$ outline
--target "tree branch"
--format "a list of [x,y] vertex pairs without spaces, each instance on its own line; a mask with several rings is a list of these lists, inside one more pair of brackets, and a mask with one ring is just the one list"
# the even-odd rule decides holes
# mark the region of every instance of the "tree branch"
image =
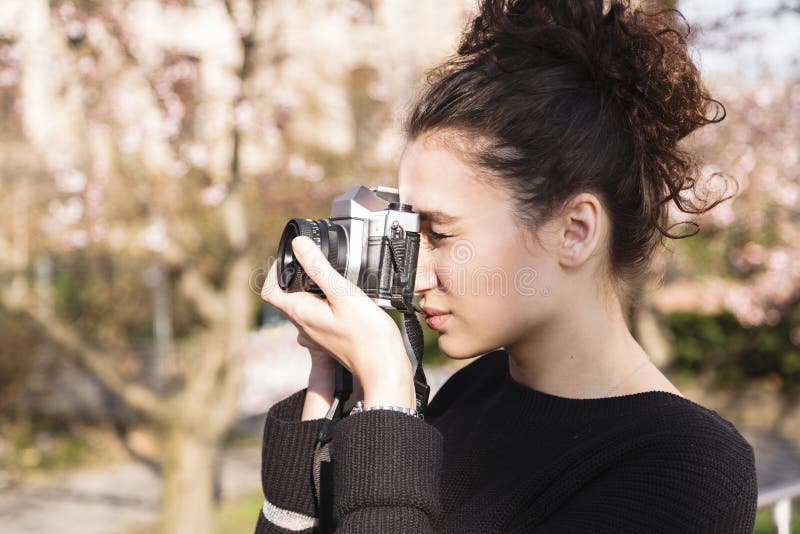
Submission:
[[143,465],[155,475],[158,476],[163,476],[163,469],[161,463],[153,459],[142,454],[131,446],[129,439],[128,425],[124,422],[120,421],[114,421],[113,424],[115,433],[123,447],[133,459]]
[[226,316],[226,307],[222,294],[217,290],[202,276],[191,262],[188,255],[174,242],[170,241],[166,249],[160,252],[161,259],[170,269],[179,273],[179,284],[183,293],[195,306],[205,320],[212,323],[224,320]]
[[800,14],[800,1],[796,0],[785,0],[784,2],[772,8],[759,11],[747,10],[740,7],[733,10],[730,14],[722,16],[706,25],[702,26],[702,30],[713,32],[729,29],[746,18],[750,19],[765,18],[778,18],[783,15],[788,14]]
[[667,315],[678,312],[692,311],[707,315],[719,314],[725,307],[724,303],[725,295],[730,289],[732,284],[728,281],[721,279],[710,279],[708,280],[694,280],[676,281],[655,290],[648,298],[649,302],[662,314]]
[[157,423],[162,423],[168,418],[169,410],[165,400],[144,385],[123,378],[108,361],[104,354],[83,341],[75,332],[60,319],[51,317],[45,322],[31,312],[32,306],[29,302],[13,302],[3,293],[2,303],[6,308],[21,314],[39,328],[46,337],[64,349],[67,356],[97,379],[112,392],[119,396],[132,408],[141,412]]
[[240,156],[242,140],[242,132],[236,118],[237,111],[246,100],[244,93],[245,85],[252,71],[255,46],[254,28],[257,22],[257,2],[250,1],[250,21],[244,21],[238,20],[231,0],[225,0],[225,6],[232,23],[237,29],[240,36],[240,42],[242,49],[242,58],[237,73],[241,89],[233,104],[234,118],[232,130],[232,150],[230,164],[230,178],[227,196],[221,205],[227,237],[235,254],[240,254],[245,252],[249,244],[248,228],[238,188],[241,182],[241,171]]

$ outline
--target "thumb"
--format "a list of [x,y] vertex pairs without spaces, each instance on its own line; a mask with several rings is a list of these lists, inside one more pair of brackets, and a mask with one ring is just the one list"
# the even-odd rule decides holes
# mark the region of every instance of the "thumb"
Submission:
[[291,245],[296,257],[311,280],[322,290],[329,301],[333,302],[345,295],[355,292],[364,293],[356,285],[352,283],[335,270],[323,253],[313,240],[305,236],[297,236],[292,240]]

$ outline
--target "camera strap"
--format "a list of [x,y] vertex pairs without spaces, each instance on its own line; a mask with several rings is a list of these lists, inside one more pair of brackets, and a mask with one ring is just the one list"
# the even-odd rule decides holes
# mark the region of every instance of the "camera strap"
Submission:
[[[337,362],[336,369],[336,385],[332,404],[320,430],[314,449],[312,469],[312,483],[317,516],[319,521],[319,534],[326,534],[334,532],[336,527],[333,516],[333,506],[334,482],[331,454],[332,425],[342,417],[342,408],[352,391],[352,374]],[[417,409],[424,416],[430,391],[422,364],[424,341],[421,325],[413,312],[403,314],[402,333],[406,347],[414,351],[416,363],[414,371],[414,381]]]
[[333,516],[333,489],[334,479],[330,448],[331,444],[333,424],[341,418],[343,406],[352,392],[352,374],[348,371],[337,361],[335,365],[335,383],[334,394],[330,408],[323,422],[315,442],[311,477],[317,516],[319,523],[319,534],[334,533],[335,527]]
[[403,337],[407,352],[411,355],[417,355],[412,360],[412,364],[414,371],[414,382],[416,401],[416,410],[424,416],[428,403],[430,390],[424,370],[423,364],[424,339],[421,325],[413,311],[403,313],[402,331]]
[[401,310],[403,315],[402,328],[402,334],[407,353],[411,361],[414,380],[416,403],[416,409],[423,417],[427,408],[430,389],[423,369],[424,339],[422,327],[414,312],[425,313],[422,309],[413,304],[413,284],[416,273],[417,256],[414,247],[407,251],[406,238],[418,242],[419,237],[417,233],[398,230],[398,234],[393,238],[388,240],[388,248],[395,270],[398,275],[401,289],[399,298],[392,298],[391,303],[394,308]]
[[[394,308],[402,311],[402,335],[407,354],[412,364],[416,409],[424,417],[428,403],[430,390],[423,367],[424,339],[422,327],[414,312],[425,313],[412,303],[412,292],[410,282],[415,270],[416,256],[406,258],[404,242],[401,238],[388,240],[388,250],[396,272],[399,276],[401,291],[401,297],[391,299],[391,303]],[[320,429],[314,449],[312,480],[317,516],[319,520],[319,534],[333,533],[336,527],[333,516],[333,468],[330,450],[333,424],[341,418],[344,404],[352,392],[352,374],[343,367],[340,363],[336,362],[335,388],[331,406]]]

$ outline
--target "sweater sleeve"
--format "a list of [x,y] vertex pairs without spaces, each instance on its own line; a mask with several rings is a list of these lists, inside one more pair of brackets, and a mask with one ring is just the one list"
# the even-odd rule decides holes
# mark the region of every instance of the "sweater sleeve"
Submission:
[[433,532],[440,512],[439,496],[443,450],[443,437],[437,429],[427,422],[400,412],[385,410],[372,410],[349,415],[336,424],[333,431],[332,454],[335,484],[334,491],[334,516],[337,533],[371,533],[380,532],[425,534]]
[[529,528],[539,521],[535,518],[521,518],[522,531],[543,534],[568,532],[577,534],[598,532],[619,533],[670,533],[679,532],[689,534],[752,534],[757,506],[757,484],[753,449],[743,438],[720,440],[706,436],[681,440],[669,439],[658,446],[623,459],[616,465],[593,479],[535,528]]
[[315,441],[323,419],[300,421],[307,387],[272,405],[267,414],[264,429],[262,447],[262,487],[265,500],[256,525],[255,534],[282,534],[291,532],[305,534],[315,532],[318,523],[313,493],[313,484],[311,476]]

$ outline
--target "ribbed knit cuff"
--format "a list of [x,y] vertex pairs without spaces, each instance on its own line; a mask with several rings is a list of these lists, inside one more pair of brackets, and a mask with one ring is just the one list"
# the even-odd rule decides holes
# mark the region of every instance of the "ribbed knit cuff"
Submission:
[[264,430],[262,452],[262,484],[266,500],[272,504],[281,508],[310,516],[316,516],[313,493],[312,470],[314,447],[323,419],[300,421],[307,388],[304,388],[272,406],[267,415]]
[[349,415],[334,425],[331,451],[334,470],[335,516],[337,523],[342,521],[352,512],[378,506],[412,507],[427,515],[432,523],[439,513],[439,494],[443,449],[443,437],[437,429],[425,421],[400,412],[385,410],[374,410]]

